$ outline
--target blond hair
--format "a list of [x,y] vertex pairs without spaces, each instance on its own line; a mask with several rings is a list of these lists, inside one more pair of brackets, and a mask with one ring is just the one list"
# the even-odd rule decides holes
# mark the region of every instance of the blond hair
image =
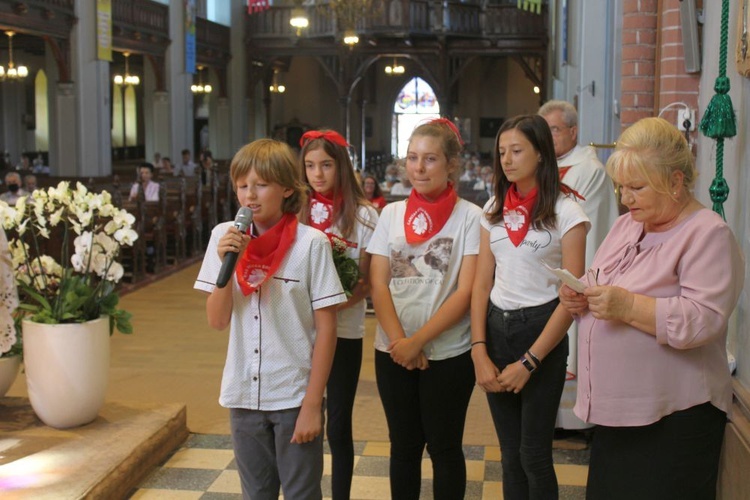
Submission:
[[409,139],[409,144],[416,136],[427,136],[437,138],[440,142],[442,150],[447,160],[449,172],[449,180],[455,185],[457,185],[461,174],[460,161],[460,154],[463,149],[463,145],[460,138],[455,131],[445,124],[437,120],[433,120],[418,125],[413,131]]
[[297,214],[306,200],[306,185],[301,181],[295,155],[291,148],[287,144],[271,139],[259,139],[244,146],[233,157],[230,168],[230,174],[235,192],[238,181],[247,176],[251,170],[255,170],[257,176],[267,182],[275,183],[286,189],[292,189],[294,193],[283,201],[282,212]]
[[660,118],[651,117],[642,119],[625,130],[619,138],[614,152],[607,161],[606,170],[616,184],[621,184],[623,180],[632,177],[634,173],[640,174],[656,192],[675,198],[671,184],[673,172],[682,172],[682,184],[688,190],[692,190],[698,174],[695,165],[695,160],[689,145],[684,136],[669,122]]

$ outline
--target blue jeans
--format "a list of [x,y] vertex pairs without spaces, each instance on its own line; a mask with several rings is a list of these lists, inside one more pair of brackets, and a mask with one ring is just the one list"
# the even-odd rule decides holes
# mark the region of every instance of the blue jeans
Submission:
[[[564,384],[568,352],[568,340],[567,335],[544,359],[520,393],[488,393],[487,398],[502,451],[503,487],[504,498],[508,500],[532,499],[553,500],[558,498],[558,484],[553,466],[552,449],[555,420]],[[518,361],[539,336],[557,305],[558,299],[540,306],[504,312],[490,303],[487,320],[487,347],[490,358],[500,370],[509,364]]]
[[362,358],[363,339],[354,339],[338,338],[335,354],[327,386],[327,424],[326,431],[332,457],[332,500],[348,500],[350,496],[354,462],[352,415]]
[[396,500],[418,500],[420,496],[421,480],[421,464],[425,443],[433,465],[433,496],[435,500],[455,500],[464,498],[466,485],[466,466],[462,446],[464,427],[468,405],[475,382],[474,372],[469,352],[445,360],[430,361],[427,370],[408,370],[393,362],[389,354],[375,350],[375,364],[377,384],[387,420],[391,445],[390,470],[391,499]]

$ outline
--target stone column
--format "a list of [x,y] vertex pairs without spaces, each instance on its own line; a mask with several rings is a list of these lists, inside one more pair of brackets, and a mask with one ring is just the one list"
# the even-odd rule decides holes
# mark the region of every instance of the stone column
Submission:
[[[163,156],[170,156],[171,152],[170,145],[170,129],[169,92],[154,92],[152,97],[151,116],[152,129],[150,133],[152,143],[153,151],[158,152]],[[177,162],[180,158],[170,157],[173,163]],[[146,158],[150,161],[154,154]]]
[[[73,28],[71,40],[71,54],[72,58],[71,77],[74,83],[73,89],[75,108],[73,113],[63,112],[65,96],[59,96],[56,128],[59,136],[73,135],[71,143],[60,142],[60,160],[57,164],[61,175],[74,175],[84,177],[110,175],[112,171],[111,152],[111,97],[110,62],[97,59],[95,38],[97,21],[95,2],[81,2],[76,12],[78,19]],[[73,144],[77,151],[73,155],[63,150]]]
[[[79,158],[77,152],[77,134],[76,119],[76,103],[75,86],[71,83],[57,83],[54,103],[56,122],[50,126],[51,136],[50,158],[51,174],[61,176],[74,176],[85,175],[78,170]],[[111,159],[109,164],[111,169]]]
[[249,70],[249,60],[246,55],[244,36],[247,5],[246,0],[232,0],[232,10],[230,32],[230,45],[232,58],[228,66],[227,91],[229,102],[229,145],[230,155],[250,141],[252,135],[249,129],[254,123],[252,110],[255,106],[250,106],[249,101],[247,77]]
[[229,105],[229,99],[225,97],[220,97],[216,99],[215,108],[211,114],[211,118],[209,125],[211,131],[210,136],[210,147],[215,158],[227,159],[231,158],[234,152],[231,146],[231,113]]
[[171,0],[169,12],[169,33],[172,41],[166,53],[166,86],[168,90],[169,124],[169,129],[171,133],[171,146],[170,151],[159,151],[164,155],[171,156],[174,162],[179,162],[181,150],[186,148],[195,154],[193,134],[194,124],[193,101],[193,95],[190,89],[193,79],[193,75],[185,72],[185,6],[183,0]]

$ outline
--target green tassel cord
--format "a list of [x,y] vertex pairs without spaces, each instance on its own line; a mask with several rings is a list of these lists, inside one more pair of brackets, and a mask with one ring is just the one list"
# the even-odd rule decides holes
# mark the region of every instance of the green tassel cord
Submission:
[[722,204],[727,200],[729,193],[729,187],[723,175],[724,139],[736,136],[736,118],[731,99],[728,94],[730,89],[730,81],[726,75],[727,61],[729,0],[722,0],[720,51],[719,68],[719,75],[715,82],[714,89],[716,93],[712,98],[704,113],[700,126],[700,130],[704,135],[717,140],[716,155],[716,175],[709,189],[709,193],[713,204],[713,210],[726,220]]

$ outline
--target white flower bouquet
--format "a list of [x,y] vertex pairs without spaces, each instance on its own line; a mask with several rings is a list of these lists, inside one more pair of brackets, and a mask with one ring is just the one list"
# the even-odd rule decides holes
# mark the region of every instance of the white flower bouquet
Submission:
[[[119,298],[114,287],[123,275],[124,269],[117,259],[122,247],[131,246],[138,236],[132,228],[134,216],[112,205],[111,196],[106,190],[99,194],[90,192],[80,183],[72,190],[68,182],[61,182],[55,187],[37,190],[27,197],[20,198],[13,207],[0,200],[0,222],[8,235],[9,247],[20,298],[19,313],[35,322],[51,324],[68,323],[83,323],[107,314],[110,318],[110,334],[116,328],[123,333],[132,333],[131,314],[117,307]],[[49,252],[59,253],[59,258],[48,255]]]

